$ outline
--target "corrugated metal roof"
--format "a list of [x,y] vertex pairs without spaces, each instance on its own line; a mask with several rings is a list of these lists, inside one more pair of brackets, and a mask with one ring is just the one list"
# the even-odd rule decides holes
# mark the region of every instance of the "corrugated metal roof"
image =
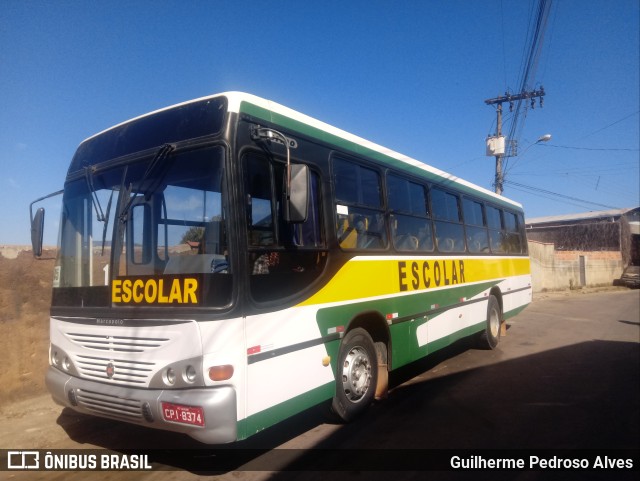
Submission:
[[599,219],[613,217],[617,218],[629,212],[636,210],[640,210],[640,207],[633,207],[631,208],[617,209],[598,211],[594,211],[582,213],[569,214],[554,216],[538,217],[524,220],[527,226],[534,225],[556,223],[561,223],[594,219]]

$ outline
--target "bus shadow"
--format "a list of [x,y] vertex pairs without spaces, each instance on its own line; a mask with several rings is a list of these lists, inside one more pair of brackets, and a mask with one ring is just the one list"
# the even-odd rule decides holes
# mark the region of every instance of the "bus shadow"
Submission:
[[436,367],[469,350],[473,340],[463,339],[428,358],[395,371],[390,379],[391,391],[388,398],[375,404],[354,422],[341,426],[309,450],[274,449],[328,421],[323,413],[325,406],[318,406],[294,416],[244,441],[222,446],[204,445],[186,436],[82,415],[65,409],[57,421],[74,441],[124,453],[149,454],[149,460],[161,469],[182,469],[198,474],[222,474],[232,471],[279,471],[271,479],[293,479],[307,478],[310,472],[325,473],[346,470],[354,472],[377,470],[388,471],[403,464],[401,470],[419,469],[426,455],[440,450],[571,449],[638,449],[640,445],[640,388],[637,383],[640,373],[640,355],[637,342],[591,341],[443,375]]
[[[289,472],[297,470],[340,472],[381,471],[388,477],[391,471],[413,471],[434,470],[433,458],[445,472],[451,468],[438,463],[455,455],[510,452],[528,456],[527,450],[564,452],[575,455],[590,449],[601,454],[609,450],[618,450],[636,459],[640,441],[640,387],[637,382],[640,375],[640,352],[638,342],[589,341],[438,377],[428,376],[397,387],[385,402],[376,404],[358,420],[343,427],[308,451],[301,451],[295,461],[283,469],[283,477],[277,475],[270,479],[292,479]],[[459,479],[460,473],[448,472],[437,479]],[[548,473],[529,473],[528,479],[544,479]],[[591,479],[583,473],[565,473],[583,476],[574,479]]]

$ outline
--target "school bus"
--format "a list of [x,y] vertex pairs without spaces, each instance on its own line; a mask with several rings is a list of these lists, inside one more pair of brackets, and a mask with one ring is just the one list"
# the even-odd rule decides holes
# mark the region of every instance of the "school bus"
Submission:
[[[498,346],[504,321],[531,302],[531,278],[521,205],[456,177],[273,102],[246,93],[228,92],[179,104],[126,121],[82,141],[72,159],[65,181],[50,317],[50,363],[45,382],[55,401],[80,412],[186,434],[206,444],[239,441],[307,408],[327,401],[336,415],[349,422],[388,390],[388,372],[428,355],[464,337],[474,336],[489,349]],[[34,253],[42,252],[43,209],[31,215]]]

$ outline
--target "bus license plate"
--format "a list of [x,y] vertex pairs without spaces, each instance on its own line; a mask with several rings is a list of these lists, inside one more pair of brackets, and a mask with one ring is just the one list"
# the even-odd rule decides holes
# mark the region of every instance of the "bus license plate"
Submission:
[[164,419],[168,421],[204,427],[204,415],[203,408],[201,407],[172,404],[173,403],[161,402]]

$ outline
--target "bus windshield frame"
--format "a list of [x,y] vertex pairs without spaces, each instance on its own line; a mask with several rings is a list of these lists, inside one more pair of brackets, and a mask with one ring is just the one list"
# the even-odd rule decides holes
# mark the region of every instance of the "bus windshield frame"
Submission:
[[225,147],[220,141],[173,150],[161,160],[162,166],[154,167],[157,156],[147,156],[93,170],[86,176],[79,175],[67,182],[63,199],[58,255],[54,272],[52,308],[88,307],[103,308],[129,307],[218,308],[228,307],[231,302],[233,281],[229,259],[230,245],[227,236],[228,203],[225,175]]

